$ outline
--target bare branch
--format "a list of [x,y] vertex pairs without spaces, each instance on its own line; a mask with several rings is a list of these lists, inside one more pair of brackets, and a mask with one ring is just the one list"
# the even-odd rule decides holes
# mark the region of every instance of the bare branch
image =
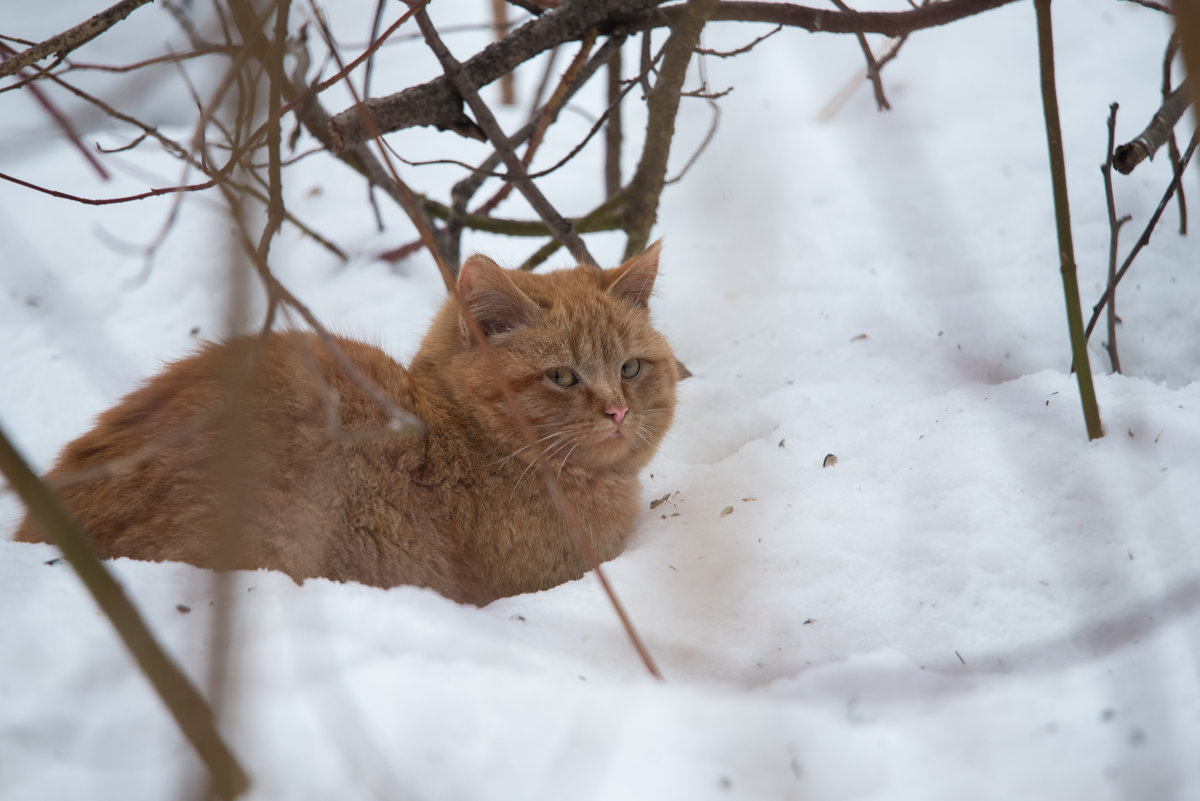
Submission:
[[[38,84],[30,82],[28,88],[35,100],[55,122],[62,132],[101,178],[107,181],[110,177],[109,172],[90,150],[83,143],[73,124],[44,93]],[[11,55],[15,52],[4,43],[0,41],[0,54]]]
[[714,56],[720,58],[730,58],[750,52],[758,45],[782,31],[784,27],[781,23],[767,33],[757,37],[747,44],[739,48],[729,51],[718,51],[701,48],[697,48],[695,52],[700,55]]
[[514,152],[512,144],[472,84],[461,63],[457,61],[445,46],[425,11],[421,9],[415,17],[429,45],[441,63],[446,74],[475,114],[478,122],[508,168],[508,177],[518,188],[541,218],[580,263],[597,264],[586,246],[570,224],[549,202],[529,177],[524,165]]
[[[676,25],[685,14],[686,3],[654,8],[662,0],[576,0],[564,3],[553,13],[543,14],[461,64],[473,87],[487,86],[523,62],[559,44],[580,39],[595,25],[601,34],[624,33]],[[729,0],[715,4],[712,21],[766,22],[818,32],[839,33],[881,33],[894,37],[945,24],[1011,3],[1017,0],[947,0],[900,12],[850,12],[822,10],[791,4]],[[419,126],[432,126],[482,140],[478,126],[462,112],[462,98],[445,76],[391,95],[364,101],[377,129],[383,133]],[[357,110],[348,108],[330,119],[331,137],[337,151],[358,144],[368,137]]]
[[[894,38],[919,30],[943,25],[1012,3],[1018,0],[946,0],[899,12],[846,12],[812,8],[789,3],[759,2],[743,0],[725,0],[717,4],[710,21],[766,22],[822,33],[880,33]],[[661,7],[654,12],[614,21],[630,32],[650,27],[673,26],[686,11],[686,3]]]
[[680,100],[680,92],[693,51],[699,41],[700,34],[716,4],[715,0],[688,0],[687,15],[679,18],[665,46],[660,75],[646,102],[649,116],[642,158],[630,184],[629,201],[625,209],[625,227],[628,235],[626,259],[645,249],[652,226],[656,220],[659,201],[665,182],[668,158],[675,130],[675,122]]
[[1141,235],[1128,255],[1108,288],[1093,307],[1093,313],[1085,330],[1085,336],[1089,336],[1097,323],[1100,314],[1112,299],[1116,287],[1129,269],[1141,249],[1149,243],[1152,233],[1171,198],[1180,186],[1184,170],[1195,152],[1200,134],[1200,127],[1194,133],[1188,146],[1180,160],[1176,164],[1173,178]]
[[1125,0],[1126,2],[1130,2],[1144,7],[1170,15],[1172,13],[1170,8],[1165,5],[1154,0]]
[[216,180],[211,180],[196,184],[155,189],[133,195],[114,198],[87,198],[46,188],[23,180],[4,173],[0,173],[0,178],[32,190],[55,197],[89,205],[108,205],[131,202],[152,197],[179,193],[197,191],[210,188],[216,184]]
[[1130,174],[1135,167],[1147,158],[1152,159],[1156,152],[1168,139],[1175,125],[1191,102],[1187,80],[1167,96],[1162,105],[1152,118],[1146,129],[1131,141],[1115,148],[1114,167],[1123,174]]
[[122,0],[122,1],[69,30],[31,47],[3,61],[0,65],[0,78],[11,75],[53,54],[61,58],[99,35],[151,0]]
[[[1116,118],[1118,104],[1114,102],[1111,106],[1107,125],[1108,135],[1105,161],[1101,168],[1104,184],[1110,234],[1108,276],[1108,285],[1110,289],[1115,285],[1120,227],[1131,218],[1127,215],[1117,219],[1112,180]],[[1113,372],[1120,374],[1121,370],[1116,341],[1116,327],[1115,292],[1111,292],[1108,307],[1108,341],[1105,346],[1109,356]]]
[[[874,56],[864,33],[856,31],[855,36],[858,41],[866,62],[866,76],[872,85],[878,109],[882,111],[892,109],[885,95],[879,65]],[[831,0],[832,3],[844,12],[854,13],[852,9],[841,0]]]
[[[471,86],[478,88],[491,83],[529,59],[557,45],[582,38],[588,30],[610,18],[636,13],[655,6],[655,0],[576,0],[531,21],[463,63],[462,69]],[[482,140],[482,131],[462,112],[463,99],[447,76],[442,76],[424,84],[408,88],[390,96],[365,100],[365,105],[378,131],[384,133],[417,126],[432,126]],[[332,139],[339,150],[366,140],[368,133],[356,109],[346,109],[329,120]]]
[[[1169,39],[1164,51],[1163,65],[1162,95],[1165,103],[1171,93],[1172,79],[1172,65],[1181,45],[1181,38],[1177,29]],[[1179,235],[1187,235],[1187,209],[1186,194],[1182,183],[1176,195],[1179,215]],[[1172,164],[1177,163],[1181,156],[1173,127],[1167,139],[1168,151]]]

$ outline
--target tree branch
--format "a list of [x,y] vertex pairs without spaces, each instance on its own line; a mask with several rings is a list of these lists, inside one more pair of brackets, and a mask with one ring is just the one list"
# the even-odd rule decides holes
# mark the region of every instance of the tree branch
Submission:
[[28,66],[52,55],[56,55],[60,58],[90,41],[122,20],[139,7],[146,4],[152,0],[123,0],[121,2],[92,17],[83,23],[0,62],[0,78],[14,74]]
[[[1119,241],[1119,231],[1122,225],[1130,219],[1128,215],[1117,218],[1112,179],[1116,118],[1118,104],[1114,102],[1111,106],[1107,126],[1108,135],[1105,161],[1101,168],[1104,186],[1110,234],[1109,249],[1108,282],[1106,292],[1111,292],[1115,284],[1117,265],[1117,253]],[[1116,339],[1116,326],[1115,293],[1113,293],[1108,307],[1108,341],[1105,346],[1108,353],[1113,372],[1120,374],[1121,370]]]
[[[864,33],[856,31],[855,35],[863,52],[866,65],[866,78],[871,82],[877,106],[880,111],[892,109],[884,91],[880,70],[880,66],[874,56]],[[852,9],[841,0],[830,0],[833,4],[843,11],[849,13],[854,13]]]
[[[472,87],[481,87],[491,83],[529,59],[559,44],[581,38],[593,27],[612,17],[636,13],[656,5],[654,0],[571,0],[527,23],[463,63],[462,70]],[[478,126],[462,112],[463,99],[447,75],[386,97],[367,99],[364,104],[378,131],[384,133],[419,126],[431,126],[481,140],[485,138]],[[338,150],[360,143],[370,136],[356,108],[351,108],[334,115],[329,124],[332,140]]]
[[[944,25],[1018,0],[946,0],[899,12],[850,12],[819,9],[787,3],[759,2],[740,0],[726,0],[718,3],[711,17],[710,21],[763,22],[799,28],[813,32],[847,34],[866,33],[880,33],[894,38],[919,30]],[[675,24],[679,17],[686,14],[686,4],[681,3],[657,9],[652,13],[616,20],[613,24],[622,26],[630,31]]]
[[1173,178],[1141,235],[1122,264],[1111,284],[1093,307],[1093,313],[1085,330],[1085,336],[1090,336],[1103,310],[1112,299],[1116,287],[1130,268],[1135,258],[1143,247],[1149,244],[1152,233],[1171,198],[1180,186],[1184,170],[1195,152],[1200,135],[1200,127],[1194,132],[1189,144],[1178,163],[1176,164]]
[[1191,103],[1188,84],[1186,80],[1171,93],[1166,98],[1147,126],[1139,135],[1129,142],[1118,146],[1115,151],[1113,166],[1122,174],[1130,174],[1137,165],[1148,158],[1152,160],[1158,149],[1167,142],[1175,125]]
[[570,224],[549,202],[529,177],[527,170],[513,149],[512,144],[487,106],[479,95],[463,67],[446,48],[424,9],[416,13],[416,20],[428,44],[442,65],[446,74],[475,114],[479,124],[508,168],[508,180],[513,182],[538,214],[579,263],[597,265],[586,246]]
[[675,122],[680,100],[680,92],[693,51],[699,41],[700,34],[716,4],[715,0],[687,0],[688,15],[679,18],[666,43],[659,77],[647,100],[648,119],[642,158],[631,181],[627,205],[624,212],[625,226],[628,236],[625,257],[630,258],[647,246],[651,228],[656,220],[658,204],[665,181],[668,159],[675,130]]
[[[629,33],[665,26],[674,27],[686,13],[686,3],[653,8],[664,0],[567,0],[561,6],[538,17],[464,62],[463,69],[475,88],[489,84],[527,60],[562,43],[582,38],[595,25],[601,34]],[[711,21],[767,22],[816,32],[839,33],[881,33],[893,37],[947,24],[1018,0],[947,0],[900,12],[854,12],[832,11],[784,3],[728,1],[715,3]],[[477,126],[463,113],[462,98],[445,76],[385,97],[366,99],[365,105],[381,134],[426,125],[478,139],[483,138]],[[351,107],[333,116],[328,124],[335,151],[361,143],[370,136],[357,111]]]

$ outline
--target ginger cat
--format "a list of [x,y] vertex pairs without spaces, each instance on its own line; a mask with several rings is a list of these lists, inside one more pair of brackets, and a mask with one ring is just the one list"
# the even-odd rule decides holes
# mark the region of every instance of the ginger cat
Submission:
[[[176,362],[100,417],[94,429],[68,445],[47,477],[103,556],[181,561],[216,569],[276,568],[299,580],[314,576],[381,586],[408,584],[428,587],[456,601],[482,605],[500,597],[547,588],[582,575],[589,568],[535,466],[535,451],[557,476],[562,496],[576,511],[590,545],[601,561],[620,554],[639,511],[639,473],[663,439],[674,412],[677,362],[664,337],[651,326],[647,304],[657,275],[659,243],[613,270],[585,266],[543,274],[504,270],[484,256],[467,259],[457,284],[537,440],[531,445],[515,421],[494,373],[453,299],[442,306],[407,372],[377,347],[339,338],[343,351],[394,403],[418,416],[428,427],[425,436],[379,436],[390,416],[338,367],[316,335],[298,332],[272,333],[254,361],[255,337],[233,339]],[[105,477],[77,481],[80,473],[143,452],[154,454]],[[27,516],[14,539],[41,542],[41,533]],[[233,375],[240,375],[240,402],[230,402]]]

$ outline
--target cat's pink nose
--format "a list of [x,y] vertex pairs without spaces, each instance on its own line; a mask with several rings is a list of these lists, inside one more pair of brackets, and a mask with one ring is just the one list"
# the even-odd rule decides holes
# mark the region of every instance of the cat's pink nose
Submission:
[[620,425],[628,410],[628,406],[613,406],[605,410],[605,414],[611,417],[616,424]]

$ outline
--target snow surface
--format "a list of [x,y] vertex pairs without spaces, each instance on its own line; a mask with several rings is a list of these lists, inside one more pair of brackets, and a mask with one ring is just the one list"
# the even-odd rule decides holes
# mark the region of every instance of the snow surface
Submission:
[[[667,238],[656,318],[689,368],[673,433],[646,474],[645,509],[631,548],[606,568],[667,681],[648,678],[593,577],[475,610],[415,588],[376,589],[258,572],[233,577],[233,634],[215,646],[233,671],[221,729],[253,777],[252,799],[1186,799],[1200,792],[1200,541],[1194,508],[1200,481],[1200,278],[1195,237],[1177,237],[1172,209],[1118,296],[1124,376],[1107,375],[1100,329],[1090,351],[1107,437],[1087,442],[1068,350],[1039,96],[1032,4],[1022,3],[914,36],[884,73],[893,111],[879,114],[865,85],[828,121],[818,112],[862,66],[853,38],[783,31],[746,56],[706,60],[710,89],[730,87],[713,144],[682,182],[667,189],[657,231]],[[87,207],[0,182],[0,338],[4,343],[0,422],[41,469],[101,411],[199,338],[224,336],[228,220],[217,195],[191,196],[151,265],[137,253],[162,227],[170,201]],[[21,800],[196,798],[201,765],[55,548],[0,541],[0,798]],[[378,232],[359,179],[319,155],[288,168],[288,207],[352,254],[345,264],[288,228],[271,254],[279,277],[332,327],[410,356],[443,291],[428,257],[389,267],[373,255],[412,238],[400,212],[382,203],[388,229]],[[1134,3],[1062,0],[1055,4],[1059,88],[1084,309],[1101,293],[1108,238],[1100,172],[1109,102],[1121,102],[1118,138],[1130,139],[1155,111],[1166,22]],[[115,178],[100,182],[23,93],[0,94],[0,171],[81,196],[112,197],[180,181],[180,167],[154,145],[104,158]],[[215,588],[210,574],[187,566],[115,560],[111,566],[168,650],[201,687],[208,687]],[[167,13],[149,6],[79,55],[120,63],[180,41]],[[124,101],[177,136],[186,137],[190,100],[179,82],[166,90],[92,76],[92,86],[125,87]],[[1127,248],[1165,187],[1169,168],[1162,156],[1116,184]],[[39,39],[94,13],[90,3],[63,1],[8,13],[4,32]],[[546,192],[570,214],[588,210],[600,188],[594,147],[577,167],[546,179]],[[379,94],[435,71],[418,43],[388,47],[374,79]],[[393,137],[407,158],[445,153],[478,160],[482,150],[427,130]],[[692,99],[682,109],[675,170],[708,130],[710,107]],[[120,146],[132,137],[55,92],[96,142]],[[515,265],[535,247],[529,241],[473,236],[465,243]],[[729,50],[768,30],[761,25],[710,25],[705,44]],[[371,3],[333,10],[343,41],[364,39]],[[443,196],[449,169],[403,167],[407,180]],[[591,123],[566,113],[557,155]],[[618,260],[619,236],[589,240],[607,263]],[[475,52],[485,33],[449,37],[460,57]],[[19,504],[0,495],[0,531],[15,525]],[[538,70],[518,75],[527,99]],[[503,213],[528,215],[514,199]]]

